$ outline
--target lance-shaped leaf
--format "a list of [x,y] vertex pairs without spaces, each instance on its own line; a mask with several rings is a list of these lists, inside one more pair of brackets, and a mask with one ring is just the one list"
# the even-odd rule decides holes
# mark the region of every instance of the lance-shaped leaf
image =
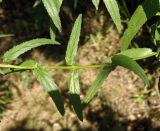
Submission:
[[121,31],[121,22],[119,10],[118,5],[116,1],[117,0],[103,0],[108,11],[111,16],[111,17],[115,24],[119,32]]
[[[115,54],[118,55],[124,55],[129,57],[133,59],[134,60],[138,60],[147,58],[157,55],[157,52],[153,52],[150,48],[132,48],[134,49],[129,49],[119,52],[121,53]],[[104,62],[105,63],[111,63],[112,62],[111,58],[112,60],[112,57],[109,57],[105,59]]]
[[12,34],[0,34],[0,38],[7,37],[15,36]]
[[54,42],[50,39],[42,38],[38,39],[34,39],[26,42],[24,42],[14,47],[5,53],[3,57],[3,61],[6,62],[11,61],[9,60],[14,60],[19,56],[24,53],[30,50],[39,46],[50,44],[56,44],[56,42]]
[[70,65],[74,65],[75,63],[75,59],[78,47],[78,45],[81,29],[82,17],[81,13],[76,20],[76,21],[73,27],[71,34],[70,39],[68,43],[66,54],[65,59],[67,64]]
[[121,66],[128,69],[132,71],[140,77],[145,83],[145,84],[149,86],[150,84],[148,79],[144,72],[144,71],[135,61],[128,57],[123,55],[116,55],[112,57],[112,63],[116,66]]
[[101,69],[98,75],[92,85],[87,92],[86,96],[84,97],[83,102],[84,106],[89,102],[98,91],[101,87],[103,83],[106,79],[109,74],[114,68],[114,66],[113,66],[109,64],[110,65],[107,65]]
[[124,33],[124,34],[121,40],[121,50],[126,50],[128,47],[131,41],[138,31],[147,20],[156,15],[156,14],[160,9],[160,1],[158,0],[145,0],[142,5],[138,6],[138,7],[132,16],[128,24],[128,27]]
[[117,54],[120,55],[124,55],[129,57],[133,59],[134,60],[144,59],[150,57],[154,56],[158,53],[152,51],[150,48],[135,48],[131,49],[128,49]]
[[[80,99],[80,93],[79,78],[79,74],[78,70],[72,70],[72,71],[69,81],[69,88],[70,100],[77,115],[80,120],[83,120],[82,109],[82,107]],[[79,39],[80,35],[82,19],[82,15],[80,14],[76,20],[72,30],[70,38],[67,49],[66,54],[65,60],[66,60],[67,65],[74,65],[76,63],[75,60],[76,54],[77,52]]]
[[34,74],[37,79],[43,87],[49,94],[50,96],[53,100],[54,101],[57,108],[61,114],[62,115],[64,115],[64,106],[61,95],[60,94],[57,86],[52,78],[44,68],[44,67],[38,65],[37,68],[34,69]]
[[97,11],[98,9],[98,5],[99,7],[100,0],[92,0],[92,2],[94,5],[96,9]]
[[80,92],[79,77],[79,71],[75,69],[73,70],[72,70],[69,81],[69,88],[70,100],[76,113],[78,117],[81,121],[83,120],[82,107],[81,101],[80,98]]
[[62,3],[58,3],[61,1],[59,0],[42,0],[43,3],[47,11],[53,22],[59,31],[61,31],[62,30],[61,23],[59,15],[59,9],[57,8],[60,8],[60,4]]

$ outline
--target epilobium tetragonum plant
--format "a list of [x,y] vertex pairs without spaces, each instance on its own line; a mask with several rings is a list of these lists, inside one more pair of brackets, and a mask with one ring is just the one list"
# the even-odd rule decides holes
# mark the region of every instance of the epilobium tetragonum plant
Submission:
[[[136,60],[142,59],[154,56],[158,56],[158,51],[154,52],[148,48],[141,48],[127,49],[131,41],[138,31],[146,21],[152,17],[157,15],[160,10],[160,0],[145,0],[142,4],[138,6],[138,7],[128,22],[128,26],[123,35],[121,41],[121,51],[118,53],[110,57],[105,59],[101,64],[97,65],[76,65],[76,53],[78,48],[78,44],[81,30],[82,18],[82,14],[79,15],[76,20],[71,33],[67,49],[65,58],[66,64],[65,66],[55,66],[57,65],[50,66],[42,65],[33,60],[29,60],[24,62],[20,65],[0,64],[0,68],[8,68],[11,70],[8,70],[1,75],[4,75],[19,71],[32,70],[34,75],[53,100],[57,108],[62,115],[65,113],[63,101],[61,97],[60,92],[57,86],[52,78],[47,71],[50,69],[66,69],[71,71],[70,77],[68,81],[69,89],[70,100],[77,115],[80,120],[83,120],[82,110],[86,105],[93,97],[100,88],[107,77],[117,66],[121,66],[126,68],[132,71],[138,75],[144,82],[148,86],[150,85],[149,81],[142,68],[137,64]],[[10,61],[16,60],[20,55],[33,48],[43,45],[50,45],[59,44],[55,39],[54,31],[50,27],[50,34],[51,38],[40,38],[21,43],[21,44],[14,47],[5,53],[2,60],[6,63]],[[100,71],[92,85],[89,89],[82,101],[80,98],[79,70],[85,68],[100,68]],[[59,15],[61,5],[63,1],[61,0],[42,0],[43,3],[56,28],[60,31],[62,31],[61,21]],[[118,4],[116,0],[103,0],[103,1],[115,24],[120,33],[122,27],[121,22]],[[100,0],[92,0],[93,4],[98,11],[98,7]],[[5,35],[0,36],[0,37],[4,37]]]

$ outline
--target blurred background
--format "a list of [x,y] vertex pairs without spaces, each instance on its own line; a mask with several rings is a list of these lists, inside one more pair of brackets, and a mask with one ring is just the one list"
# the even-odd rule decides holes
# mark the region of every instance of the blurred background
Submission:
[[[66,112],[64,118],[60,115],[51,99],[36,80],[30,71],[11,74],[0,78],[0,131],[84,131],[160,131],[160,111],[159,76],[160,72],[158,59],[154,58],[148,58],[150,59],[138,61],[144,69],[148,76],[152,85],[150,88],[145,87],[139,77],[129,70],[119,67],[114,70],[109,76],[101,89],[84,110],[84,119],[81,123],[76,116],[72,107],[69,101],[68,92],[68,85],[69,71],[63,70],[50,70],[50,73],[61,91],[65,105]],[[64,0],[61,8],[60,15],[63,29],[62,33],[56,32],[56,38],[62,45],[44,46],[31,50],[10,64],[16,64],[29,59],[33,59],[45,65],[60,65],[64,63],[65,53],[71,30],[74,22],[79,13],[83,13],[83,21],[81,35],[77,57],[77,63],[80,65],[89,65],[102,63],[105,58],[114,54],[119,51],[120,39],[127,26],[127,23],[138,5],[144,1],[142,0],[136,0],[132,1],[118,0],[123,27],[122,32],[118,33],[114,24],[102,1],[100,3],[99,8],[97,11],[93,5],[91,0]],[[14,37],[0,38],[0,61],[2,64],[2,56],[7,50],[22,42],[36,38],[49,38],[49,29],[52,24],[52,22],[40,0],[3,0],[0,4],[0,34],[14,34]],[[155,17],[146,23],[136,36],[132,42],[132,47],[147,47],[156,51],[160,47],[152,40],[154,29],[152,28],[159,18]],[[84,69],[80,71],[81,98],[83,98],[87,90],[91,85],[99,71],[98,69]]]

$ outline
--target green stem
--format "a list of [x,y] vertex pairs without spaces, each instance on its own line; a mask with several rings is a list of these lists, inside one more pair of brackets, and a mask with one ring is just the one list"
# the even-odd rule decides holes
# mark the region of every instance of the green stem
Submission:
[[35,69],[37,67],[33,66],[27,67],[23,66],[19,66],[6,64],[0,64],[0,68],[6,68],[19,69]]
[[[49,69],[70,69],[68,70],[75,69],[84,69],[93,68],[91,69],[96,68],[101,68],[105,66],[107,64],[101,64],[97,65],[93,65],[79,66],[44,66],[44,68]],[[0,68],[9,68],[16,69],[20,69],[25,70],[23,69],[27,70],[31,70],[36,68],[36,66],[32,66],[28,67],[27,65],[27,67],[23,66],[18,66],[6,64],[0,64]]]

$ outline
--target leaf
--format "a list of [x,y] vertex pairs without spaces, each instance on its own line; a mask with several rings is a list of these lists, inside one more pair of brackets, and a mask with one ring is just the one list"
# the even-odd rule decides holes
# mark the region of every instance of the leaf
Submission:
[[60,8],[62,4],[63,0],[55,0],[55,4],[58,11],[59,12],[60,12]]
[[52,78],[44,68],[44,67],[38,65],[36,69],[33,71],[35,72],[33,72],[37,79],[43,87],[49,94],[50,96],[53,100],[54,101],[57,108],[61,114],[62,115],[64,115],[65,111],[64,110],[64,105],[60,94],[57,86]]
[[15,36],[12,34],[0,34],[0,38],[7,37]]
[[60,2],[62,1],[58,0],[42,0],[43,3],[48,13],[56,27],[61,33],[62,30],[61,23],[59,15],[60,5],[61,3]]
[[50,28],[50,34],[51,40],[55,41],[56,37],[56,36],[51,26]]
[[80,92],[79,77],[79,71],[75,69],[76,70],[72,70],[69,81],[69,88],[70,100],[76,113],[78,117],[81,121],[83,120],[82,107],[80,97]]
[[158,53],[154,52],[151,52],[153,51],[149,48],[136,48],[132,49],[128,49],[117,54],[120,55],[124,55],[129,57],[133,59],[133,60],[137,60],[147,58],[153,56],[154,56]]
[[32,60],[26,60],[28,61],[24,61],[21,65],[20,63],[20,66],[27,67],[33,67],[37,64],[36,61]]
[[112,71],[114,67],[113,66],[109,64],[110,65],[107,65],[103,68],[100,70],[100,72],[96,78],[92,85],[87,92],[86,96],[84,97],[83,102],[84,105],[88,103],[93,97],[101,87],[103,83],[106,79],[111,71]]
[[82,17],[81,13],[76,20],[76,21],[73,27],[71,34],[70,39],[68,43],[66,54],[66,55],[65,59],[67,64],[69,65],[73,65],[75,62],[75,58],[77,51],[79,39],[81,30]]
[[103,0],[103,2],[104,2],[106,7],[108,11],[111,16],[111,17],[113,20],[119,32],[120,32],[122,27],[121,26],[121,22],[119,10],[118,5],[116,1],[117,0]]
[[160,1],[158,0],[145,0],[142,5],[138,6],[138,7],[132,16],[128,24],[128,28],[125,31],[123,36],[121,40],[121,51],[127,49],[131,41],[138,31],[143,25],[147,20],[156,15],[156,14],[159,10],[160,5]]
[[[147,58],[157,55],[157,52],[151,52],[153,51],[149,48],[134,48],[132,49],[128,49],[124,51],[120,51],[122,52],[115,54],[118,55],[124,55],[129,57],[134,60],[138,60]],[[107,57],[104,61],[103,63],[112,63],[112,57]]]
[[100,0],[92,0],[92,2],[94,5],[96,9],[97,11],[98,9],[98,5],[99,7]]
[[25,42],[22,43],[14,47],[5,53],[3,57],[3,61],[6,62],[10,61],[11,60],[15,60],[17,57],[26,52],[29,50],[32,50],[30,49],[35,48],[39,46],[50,44],[54,45],[54,42],[52,40],[43,38],[39,38],[41,39],[35,39]]
[[115,66],[121,66],[125,68],[129,69],[139,76],[145,83],[146,85],[150,86],[149,80],[148,79],[143,70],[135,61],[128,57],[123,55],[116,55],[112,57],[112,61]]
[[160,20],[159,20],[151,26],[151,34],[155,44],[157,45],[160,41]]

